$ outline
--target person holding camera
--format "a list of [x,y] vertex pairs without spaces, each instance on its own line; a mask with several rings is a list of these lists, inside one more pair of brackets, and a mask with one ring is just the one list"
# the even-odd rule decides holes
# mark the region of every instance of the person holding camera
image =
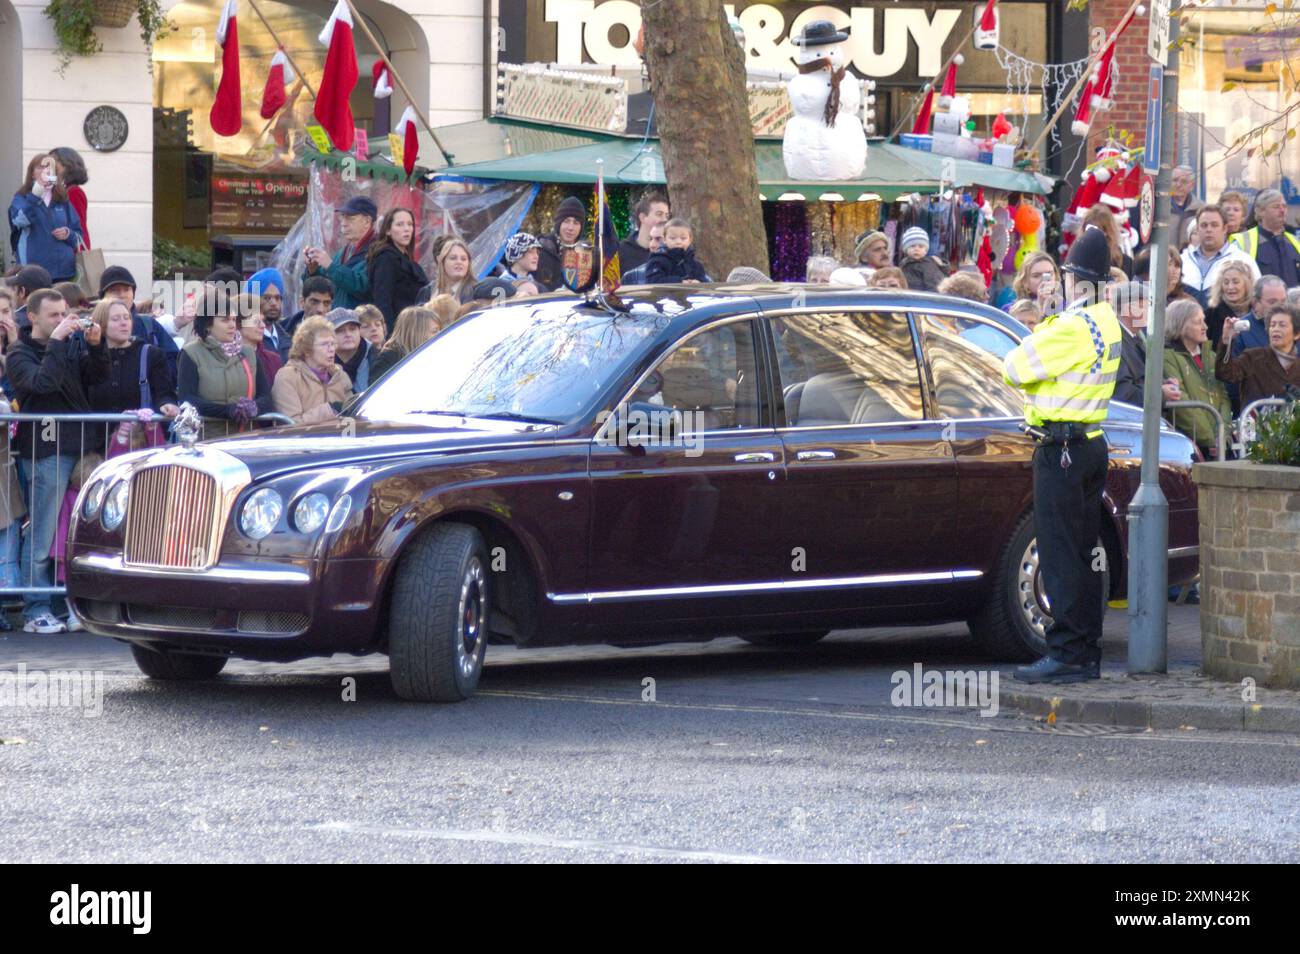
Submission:
[[[33,293],[28,300],[29,327],[22,329],[20,340],[7,354],[6,371],[20,412],[46,414],[87,413],[91,408],[87,391],[107,375],[107,355],[101,346],[102,331],[92,320],[69,315],[66,301],[54,290],[44,289]],[[101,450],[103,436],[101,426],[62,422],[55,428],[42,427],[40,422],[20,422],[17,435],[18,462],[31,525],[22,545],[20,572],[24,585],[39,588],[52,586],[50,554],[58,524],[59,512],[73,468],[84,454]],[[24,593],[24,632],[46,634],[65,632],[67,626],[52,614],[49,593]],[[81,330],[89,348],[80,347],[71,339]]]
[[1249,320],[1243,319],[1225,324],[1223,337],[1218,349],[1218,362],[1214,372],[1221,381],[1237,384],[1240,388],[1242,407],[1262,398],[1286,398],[1300,387],[1300,360],[1296,353],[1296,344],[1300,337],[1300,308],[1290,304],[1274,305],[1267,317],[1269,343],[1268,347],[1253,347],[1235,354],[1231,346],[1235,337],[1249,328]]
[[36,264],[46,268],[53,282],[74,280],[76,273],[76,252],[82,241],[81,223],[55,170],[55,159],[47,154],[36,157],[29,163],[25,183],[15,195],[9,208],[11,236],[17,260],[22,265]]

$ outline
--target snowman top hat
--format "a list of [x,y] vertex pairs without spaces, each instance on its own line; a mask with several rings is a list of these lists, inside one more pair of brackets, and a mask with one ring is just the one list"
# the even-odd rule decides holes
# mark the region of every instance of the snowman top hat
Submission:
[[796,46],[805,49],[811,47],[831,45],[843,42],[849,38],[846,31],[838,31],[832,22],[828,20],[817,20],[809,23],[805,26],[801,35],[793,40]]

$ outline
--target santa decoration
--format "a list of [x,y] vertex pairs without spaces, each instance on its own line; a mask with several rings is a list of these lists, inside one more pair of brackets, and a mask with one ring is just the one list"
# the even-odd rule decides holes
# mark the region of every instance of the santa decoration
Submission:
[[948,64],[939,98],[939,104],[942,109],[949,109],[956,94],[956,86],[957,68],[964,63],[964,56],[958,52]]
[[210,124],[216,134],[227,137],[237,135],[242,127],[242,104],[239,50],[235,0],[227,0],[223,8],[216,35],[217,41],[222,48],[222,74],[210,114]]
[[346,152],[354,147],[355,127],[350,106],[350,97],[359,75],[353,40],[353,21],[347,0],[339,0],[319,38],[328,51],[314,112],[315,117],[328,134],[335,148]]
[[372,68],[372,83],[373,95],[375,99],[385,99],[391,97],[393,90],[387,62],[381,59],[376,61]]
[[927,83],[924,88],[925,94],[921,105],[917,113],[911,132],[916,135],[924,135],[929,133],[932,118],[933,104],[935,93],[933,84]]
[[263,119],[271,119],[287,102],[287,86],[294,80],[294,74],[286,55],[282,49],[276,52],[271,61],[269,73],[264,89],[260,113]]
[[973,34],[973,45],[975,49],[987,51],[996,49],[999,43],[999,16],[996,7],[997,0],[989,0],[983,9],[975,12],[976,24]]
[[799,74],[788,82],[787,89],[793,112],[784,130],[783,157],[787,175],[793,180],[852,180],[861,176],[865,166],[867,146],[865,134],[860,117],[861,92],[857,82],[846,70],[844,46],[849,34],[837,30],[828,19],[810,22],[795,41]]
[[1135,16],[1145,15],[1145,8],[1140,5],[1120,23],[1113,38],[1109,39],[1095,63],[1081,94],[1071,128],[1073,134],[1082,138],[1088,135],[1095,111],[1109,109],[1113,104],[1112,95],[1115,46]]
[[1107,205],[1115,214],[1120,227],[1122,244],[1130,255],[1138,243],[1136,234],[1129,224],[1128,211],[1138,203],[1142,178],[1141,166],[1135,156],[1109,141],[1098,149],[1096,161],[1085,170],[1084,177],[1071,199],[1062,220],[1062,239],[1060,250],[1063,255],[1080,232],[1083,218],[1092,207],[1099,203]]
[[418,132],[416,124],[416,114],[412,106],[407,106],[395,127],[393,132],[403,141],[403,166],[406,173],[409,177],[414,169],[418,155]]

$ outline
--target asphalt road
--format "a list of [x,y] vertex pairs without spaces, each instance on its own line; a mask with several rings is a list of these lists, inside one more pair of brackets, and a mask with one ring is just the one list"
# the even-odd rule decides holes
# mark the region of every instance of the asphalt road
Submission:
[[[1293,862],[1300,859],[1300,738],[1195,731],[1150,732],[1041,724],[1006,712],[987,718],[972,710],[891,707],[890,674],[920,661],[928,668],[981,667],[961,627],[836,633],[814,648],[796,651],[757,649],[734,640],[636,650],[600,648],[524,652],[493,647],[479,696],[458,706],[425,706],[400,702],[388,686],[385,659],[345,657],[280,666],[234,663],[217,683],[182,686],[139,678],[124,647],[95,637],[11,637],[0,642],[0,669],[92,667],[104,672],[102,714],[92,718],[73,708],[0,707],[1,861],[792,861]],[[1195,608],[1175,608],[1174,661],[1187,652]],[[655,702],[642,701],[646,677],[654,680]],[[355,701],[344,701],[347,677],[355,678]],[[1122,658],[1122,642],[1111,639],[1107,655]]]

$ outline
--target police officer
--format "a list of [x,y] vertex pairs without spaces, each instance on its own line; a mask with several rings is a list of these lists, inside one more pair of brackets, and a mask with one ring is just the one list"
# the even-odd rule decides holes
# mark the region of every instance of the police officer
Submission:
[[1060,683],[1099,678],[1103,607],[1102,578],[1095,555],[1108,462],[1108,446],[1100,425],[1105,419],[1120,365],[1123,335],[1115,313],[1102,294],[1109,274],[1110,254],[1106,235],[1091,226],[1073,243],[1063,269],[1066,307],[1062,313],[1047,318],[1004,359],[1004,380],[1025,392],[1027,431],[1039,441],[1033,459],[1035,524],[1040,571],[1054,622],[1046,631],[1048,655],[1032,665],[1017,668],[1013,676],[1020,681]]

